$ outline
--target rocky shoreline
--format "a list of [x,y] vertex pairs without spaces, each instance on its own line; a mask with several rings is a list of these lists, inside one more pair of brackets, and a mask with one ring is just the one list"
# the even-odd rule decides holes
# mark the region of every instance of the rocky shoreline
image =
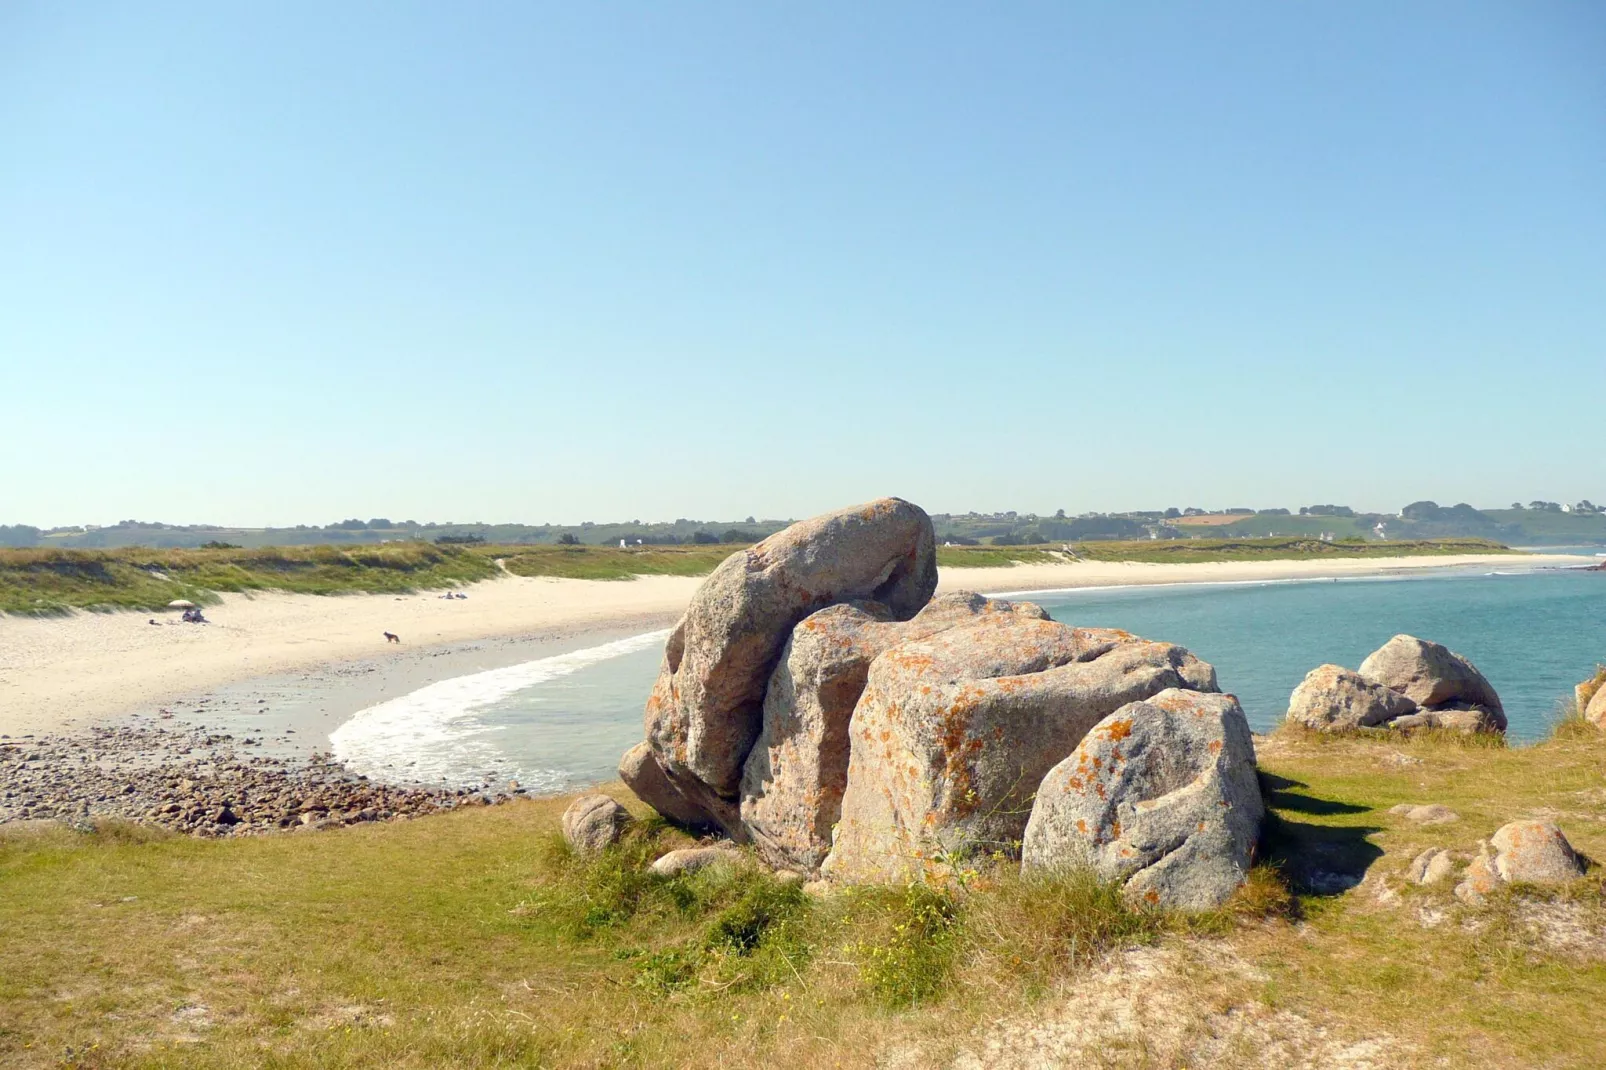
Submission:
[[49,820],[90,827],[98,820],[125,820],[204,838],[257,835],[328,828],[374,821],[402,820],[471,805],[492,805],[525,793],[513,782],[503,790],[404,786],[380,783],[352,773],[326,753],[290,759],[240,753],[260,740],[210,732],[204,728],[145,723],[92,729],[73,735],[0,736],[0,823]]

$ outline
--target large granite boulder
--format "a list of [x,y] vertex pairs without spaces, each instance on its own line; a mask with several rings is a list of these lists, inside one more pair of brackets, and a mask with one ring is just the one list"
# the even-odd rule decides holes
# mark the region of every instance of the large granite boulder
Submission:
[[1505,719],[1500,699],[1490,683],[1469,660],[1439,644],[1407,635],[1397,635],[1362,661],[1358,675],[1404,695],[1425,710],[1440,708],[1457,709],[1481,708],[1495,715],[1501,730],[1505,729]]
[[849,771],[832,848],[821,869],[829,878],[853,881],[899,880],[947,870],[954,861],[978,853],[1018,851],[1034,795],[1044,775],[1075,748],[1090,728],[1125,704],[1173,688],[1216,691],[1215,670],[1180,647],[1143,640],[1121,631],[1082,629],[1011,613],[996,613],[887,650],[872,662],[864,690],[851,719]]
[[1378,726],[1418,710],[1416,702],[1402,694],[1337,665],[1325,664],[1312,670],[1291,694],[1287,719],[1318,731],[1339,731]]
[[936,586],[935,544],[930,518],[919,508],[898,498],[886,498],[797,523],[726,559],[700,587],[667,642],[662,670],[645,712],[647,739],[662,771],[686,799],[723,825],[734,813],[744,764],[761,728],[765,686],[794,627],[812,613],[838,602],[869,600],[883,604],[894,619],[909,619],[926,604]]
[[871,663],[882,653],[900,643],[927,637],[985,615],[1003,613],[1026,619],[1048,620],[1042,608],[1030,603],[1013,603],[964,592],[938,596],[908,622],[893,621],[890,609],[874,601],[840,604],[815,612],[796,626],[766,688],[761,733],[747,760],[742,781],[741,819],[757,851],[769,864],[816,871],[831,847],[831,831],[838,819],[849,766],[849,722],[865,686]]
[[622,805],[610,797],[598,794],[580,796],[566,809],[561,819],[562,834],[572,849],[580,855],[594,855],[617,843],[634,819]]
[[1127,704],[1102,720],[1042,781],[1026,828],[1022,850],[1022,868],[1050,871],[1088,865],[1105,881],[1119,882],[1129,900],[1172,909],[1203,910],[1222,905],[1243,882],[1249,869],[1264,813],[1250,728],[1236,697],[1170,688],[1146,700]]

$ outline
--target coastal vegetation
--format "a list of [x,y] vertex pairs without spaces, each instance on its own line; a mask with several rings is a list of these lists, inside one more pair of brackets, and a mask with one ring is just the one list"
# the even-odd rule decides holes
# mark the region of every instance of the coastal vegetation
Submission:
[[[414,540],[377,545],[86,550],[0,548],[0,613],[47,615],[78,610],[157,610],[178,598],[205,604],[216,601],[217,593],[274,590],[308,594],[393,593],[446,587],[492,578],[502,568],[514,575],[624,581],[640,575],[704,576],[743,544],[723,543],[629,547],[585,545],[438,545]],[[1485,540],[1343,541],[1291,538],[1277,539],[1104,540],[1070,544],[1027,545],[938,546],[938,562],[942,567],[958,568],[1072,561],[1196,562],[1507,553],[1508,548]]]
[[442,587],[489,578],[498,572],[494,560],[481,554],[423,543],[399,543],[348,548],[306,547],[150,550],[141,548],[110,550],[0,549],[0,612],[49,616],[74,610],[156,610],[178,598],[204,604],[217,601],[217,593],[274,590],[306,594],[383,593]]
[[[1606,743],[1570,729],[1535,747],[1504,748],[1453,735],[1331,736],[1285,729],[1256,741],[1271,818],[1254,878],[1224,910],[1192,917],[1129,909],[1112,890],[1075,873],[1031,881],[983,860],[952,884],[854,890],[816,898],[754,866],[716,867],[670,879],[648,875],[642,862],[687,839],[617,792],[644,819],[624,842],[593,861],[574,857],[555,832],[566,798],[520,801],[400,822],[264,837],[201,841],[124,823],[0,827],[0,1063],[22,1066],[382,1066],[945,1065],[961,1051],[981,1052],[984,1065],[1011,1065],[1009,1045],[1028,1033],[1091,1046],[1106,1066],[1172,1065],[1212,1044],[1276,1045],[1292,1065],[1335,1065],[1337,1052],[1361,1045],[1378,1065],[1598,1065],[1605,1050],[1606,914],[1600,867],[1563,889],[1506,888],[1477,908],[1402,877],[1412,857],[1429,846],[1467,853],[1507,819],[1557,813],[1575,847],[1606,858]],[[1459,820],[1421,827],[1389,811],[1397,803],[1447,805]]]
[[[1569,505],[1540,501],[1498,509],[1419,501],[1403,506],[1398,513],[1369,513],[1338,504],[1287,508],[1206,510],[1192,507],[1050,516],[1012,511],[931,514],[938,540],[959,545],[1011,545],[1148,538],[1183,540],[1202,535],[1237,538],[1405,539],[1482,538],[1514,545],[1606,544],[1606,512],[1586,499]],[[136,546],[167,548],[221,544],[256,548],[310,545],[348,546],[419,540],[449,545],[577,545],[617,547],[621,539],[631,546],[680,546],[752,543],[785,527],[791,520],[750,516],[739,520],[612,521],[571,524],[473,523],[351,518],[324,525],[265,528],[170,524],[127,519],[114,525],[43,528],[22,524],[0,524],[0,547],[102,549]]]

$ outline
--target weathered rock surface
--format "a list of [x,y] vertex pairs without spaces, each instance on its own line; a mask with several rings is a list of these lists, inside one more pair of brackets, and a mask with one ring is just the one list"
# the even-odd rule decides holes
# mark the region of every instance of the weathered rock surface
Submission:
[[1493,715],[1502,731],[1506,728],[1503,708],[1495,689],[1470,661],[1439,644],[1407,635],[1397,635],[1364,660],[1358,672],[1362,677],[1405,695],[1423,709],[1481,707]]
[[938,597],[907,622],[893,621],[889,608],[874,602],[839,604],[814,613],[796,626],[766,689],[761,733],[743,769],[741,819],[760,855],[773,865],[795,866],[809,872],[816,871],[830,849],[831,831],[838,819],[849,766],[849,722],[865,685],[872,660],[899,643],[924,638],[988,614],[1006,613],[1025,619],[1047,620],[1047,614],[1033,603],[1013,603],[962,592]]
[[570,846],[578,853],[584,855],[595,855],[616,843],[634,820],[627,810],[615,800],[605,795],[592,794],[579,797],[565,810],[561,820],[562,834]]
[[1606,687],[1597,682],[1595,687],[1588,697],[1588,702],[1580,705],[1587,720],[1601,728],[1606,730]]
[[1420,711],[1388,722],[1385,727],[1406,733],[1419,729],[1442,729],[1470,733],[1502,733],[1507,725],[1504,715],[1479,707],[1462,709],[1450,708]]
[[1530,820],[1509,823],[1501,827],[1490,840],[1481,845],[1479,854],[1469,866],[1464,879],[1454,890],[1457,898],[1474,905],[1482,903],[1487,895],[1504,884],[1517,882],[1544,885],[1563,884],[1584,875],[1584,864],[1558,827],[1551,822]]
[[1503,883],[1494,865],[1494,854],[1489,844],[1485,841],[1480,847],[1479,853],[1468,866],[1461,880],[1452,891],[1456,898],[1470,905],[1481,905],[1487,897]]
[[1414,805],[1410,804],[1400,804],[1390,808],[1390,813],[1401,816],[1417,824],[1432,825],[1453,822],[1459,820],[1459,815],[1449,808],[1439,804]]
[[1127,703],[1173,688],[1216,691],[1215,670],[1181,647],[1143,640],[1121,631],[1075,628],[1014,613],[993,613],[926,638],[900,644],[875,659],[851,721],[849,771],[832,848],[821,870],[831,878],[854,881],[895,880],[946,869],[953,860],[973,852],[1017,851],[1036,790],[1046,772],[1070,753],[1095,724]]
[[634,746],[622,756],[618,770],[621,779],[639,799],[673,822],[693,828],[714,825],[715,821],[707,812],[686,798],[668,778],[658,763],[649,744],[644,741]]
[[1324,664],[1309,672],[1291,695],[1287,719],[1320,731],[1339,731],[1378,726],[1416,711],[1417,703],[1404,695],[1338,665]]
[[1249,869],[1264,810],[1256,772],[1252,738],[1243,711],[1234,696],[1168,689],[1146,700],[1126,704],[1095,726],[1070,755],[1043,779],[1024,836],[1022,867],[1042,870],[1089,865],[1105,880],[1121,882],[1129,899],[1174,909],[1201,910],[1221,905],[1243,881]]
[[1413,861],[1408,871],[1408,878],[1414,883],[1421,885],[1433,884],[1448,877],[1454,870],[1454,858],[1445,848],[1429,848],[1420,853]]
[[1584,875],[1584,867],[1576,852],[1556,825],[1546,821],[1521,821],[1505,824],[1491,837],[1490,844],[1496,851],[1494,863],[1496,871],[1504,881],[1543,884],[1563,883]]
[[760,731],[765,687],[786,641],[799,621],[828,605],[855,600],[880,601],[895,619],[909,619],[925,605],[936,587],[935,543],[930,519],[921,509],[898,498],[886,498],[800,522],[725,560],[699,588],[668,641],[660,677],[645,710],[647,739],[668,780],[693,804],[724,823],[713,796],[732,802],[731,816],[740,821],[734,810],[744,763]]
[[735,863],[741,856],[728,842],[714,846],[676,849],[660,857],[651,864],[650,871],[658,876],[671,877],[696,871],[718,863]]

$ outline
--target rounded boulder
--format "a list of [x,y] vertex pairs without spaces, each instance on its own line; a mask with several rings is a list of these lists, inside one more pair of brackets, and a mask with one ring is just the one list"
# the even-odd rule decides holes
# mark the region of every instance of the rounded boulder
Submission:
[[562,833],[569,845],[580,855],[596,855],[617,842],[634,820],[626,809],[614,799],[604,795],[596,794],[579,797],[566,809],[561,819]]

